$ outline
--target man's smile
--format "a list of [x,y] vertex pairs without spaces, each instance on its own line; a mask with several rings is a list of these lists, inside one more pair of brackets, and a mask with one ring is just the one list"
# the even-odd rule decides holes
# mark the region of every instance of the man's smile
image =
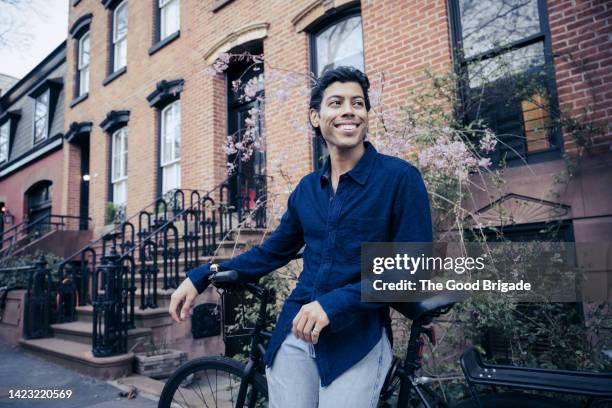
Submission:
[[335,128],[341,130],[346,133],[351,133],[355,131],[361,124],[362,123],[354,122],[341,122],[334,125]]

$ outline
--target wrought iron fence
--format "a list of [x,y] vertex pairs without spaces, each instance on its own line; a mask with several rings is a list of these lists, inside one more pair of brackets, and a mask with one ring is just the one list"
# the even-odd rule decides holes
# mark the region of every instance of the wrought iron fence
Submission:
[[53,297],[54,291],[54,283],[44,257],[40,257],[32,268],[29,269],[28,284],[25,309],[24,332],[25,337],[29,339],[43,338],[50,336],[50,329]]
[[232,230],[235,224],[250,217],[258,228],[265,226],[265,205],[258,205],[265,202],[266,177],[261,177],[253,187],[256,191],[256,201],[240,199],[233,206],[229,202],[229,179],[207,192],[179,189],[158,198],[124,221],[111,231],[63,261],[59,266],[59,277],[66,290],[58,292],[58,302],[68,306],[58,310],[58,321],[73,321],[76,317],[74,306],[91,304],[93,308],[93,322],[92,351],[95,356],[107,356],[125,352],[127,345],[127,330],[134,327],[134,311],[137,292],[140,298],[138,305],[139,309],[158,308],[158,284],[165,290],[178,287],[181,279],[181,260],[183,273],[200,265],[204,258],[214,254],[220,241]]

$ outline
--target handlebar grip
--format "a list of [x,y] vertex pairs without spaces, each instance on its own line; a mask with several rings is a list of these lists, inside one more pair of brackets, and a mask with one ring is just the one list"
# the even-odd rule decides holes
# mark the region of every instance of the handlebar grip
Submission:
[[211,275],[210,278],[211,283],[216,286],[220,284],[234,284],[239,282],[238,272],[234,270],[229,270],[227,271],[217,272]]

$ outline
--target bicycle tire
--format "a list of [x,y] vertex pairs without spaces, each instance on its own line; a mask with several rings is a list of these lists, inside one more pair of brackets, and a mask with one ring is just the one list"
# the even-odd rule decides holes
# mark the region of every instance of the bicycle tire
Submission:
[[575,406],[566,402],[551,398],[531,394],[513,393],[503,393],[499,394],[484,395],[479,397],[480,405],[473,399],[465,400],[452,408],[518,408],[575,408]]
[[[235,400],[240,384],[240,379],[245,367],[243,363],[227,357],[219,356],[197,358],[179,367],[167,381],[160,396],[158,408],[183,407],[235,407]],[[267,384],[264,376],[256,372],[249,384],[244,407],[248,407],[249,400],[254,389],[257,393],[256,395],[257,401],[256,407],[267,406]],[[219,383],[224,387],[219,389]],[[236,379],[232,385],[232,378]],[[229,393],[227,387],[229,379]],[[205,386],[203,390],[201,385]]]

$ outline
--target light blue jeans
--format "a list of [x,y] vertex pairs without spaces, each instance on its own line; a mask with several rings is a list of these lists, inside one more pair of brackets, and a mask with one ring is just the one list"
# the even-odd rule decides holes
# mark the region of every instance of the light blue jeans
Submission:
[[313,345],[297,338],[290,333],[282,344],[275,357],[272,367],[266,369],[269,397],[269,408],[375,408],[387,373],[392,363],[392,350],[388,339],[383,328],[383,334],[381,339],[365,357],[336,379],[327,387],[320,387],[320,379],[315,361],[316,357]]

